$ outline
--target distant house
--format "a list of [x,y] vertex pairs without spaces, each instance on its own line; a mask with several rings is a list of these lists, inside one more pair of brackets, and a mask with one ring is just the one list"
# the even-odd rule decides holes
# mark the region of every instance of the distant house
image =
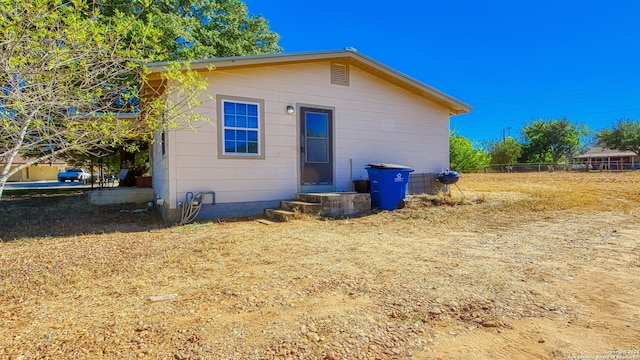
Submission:
[[[393,163],[412,167],[416,173],[438,173],[449,166],[449,142],[450,116],[468,113],[472,109],[469,105],[355,51],[339,51],[224,58],[191,62],[191,68],[200,71],[209,84],[208,95],[214,99],[203,102],[198,111],[213,122],[195,124],[195,131],[186,127],[168,130],[158,135],[152,151],[152,171],[153,187],[167,219],[179,218],[180,205],[189,201],[191,193],[206,192],[199,218],[220,218],[256,214],[269,207],[277,207],[280,200],[292,199],[296,193],[351,191],[353,180],[367,178],[366,165],[370,163]],[[166,63],[151,64],[151,81],[165,70]]]
[[640,167],[640,156],[630,151],[623,151],[598,147],[595,147],[581,155],[575,156],[574,155],[572,168],[576,169],[581,168],[587,168],[595,170],[622,170],[635,169]]
[[[62,160],[58,159],[51,162],[38,163],[27,167],[8,178],[8,182],[15,182],[38,181],[48,180],[57,181],[57,175],[59,171],[64,170],[67,164]],[[14,169],[28,162],[27,160],[17,155],[12,164],[11,169]]]

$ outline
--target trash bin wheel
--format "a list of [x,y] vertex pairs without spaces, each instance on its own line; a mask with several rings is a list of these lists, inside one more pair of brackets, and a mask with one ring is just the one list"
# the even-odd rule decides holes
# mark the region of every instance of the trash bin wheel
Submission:
[[397,205],[397,209],[403,209],[405,207],[406,203],[404,200],[400,200]]

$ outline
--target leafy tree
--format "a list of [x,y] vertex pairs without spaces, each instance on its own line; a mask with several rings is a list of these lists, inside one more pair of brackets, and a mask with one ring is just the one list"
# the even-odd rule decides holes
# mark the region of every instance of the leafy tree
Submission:
[[595,135],[599,145],[607,148],[633,152],[640,155],[640,122],[630,119],[621,119],[611,128],[602,130]]
[[[144,56],[157,51],[158,30],[140,23],[133,15],[115,14],[106,20],[99,11],[88,7],[85,0],[9,0],[0,2],[0,131],[0,199],[5,184],[10,176],[30,165],[76,153],[96,153],[108,147],[119,146],[136,147],[136,141],[148,141],[157,127],[174,125],[178,117],[183,115],[187,121],[197,120],[197,116],[185,110],[198,102],[199,91],[206,86],[194,71],[181,71],[180,64],[171,65],[155,87],[146,81],[144,63],[149,60]],[[31,159],[25,164],[12,169],[12,163],[18,154]],[[170,101],[179,90],[182,96],[180,102],[174,103]]]
[[[268,21],[261,16],[249,15],[247,7],[241,0],[180,0],[176,1],[160,0],[119,0],[99,1],[93,0],[90,4],[94,10],[100,10],[103,15],[102,21],[111,21],[112,17],[118,17],[125,13],[138,22],[132,29],[139,27],[152,27],[156,29],[156,47],[145,55],[148,59],[162,61],[200,59],[205,58],[264,54],[269,53],[276,53],[282,50],[278,45],[279,35],[269,29]],[[119,152],[123,155],[120,162],[123,166],[135,158],[136,153]],[[135,32],[126,37],[130,39],[136,39]]]
[[162,49],[157,55],[166,60],[193,59],[278,53],[282,50],[278,44],[279,35],[269,29],[268,21],[261,16],[250,16],[246,5],[241,0],[146,0],[144,4],[129,0],[94,1],[94,5],[106,15],[118,17],[120,13],[136,16],[143,24],[151,25],[159,30],[159,43]]
[[451,169],[463,172],[473,172],[485,167],[490,163],[490,156],[486,151],[479,149],[475,149],[470,141],[465,137],[457,135],[454,131],[450,135],[450,167]]
[[572,124],[570,120],[566,118],[561,119],[540,119],[529,123],[523,128],[522,132],[524,140],[524,152],[529,162],[540,162],[545,161],[558,162],[563,156],[571,156],[580,146],[580,138],[588,133],[587,129],[584,125],[576,124]]
[[509,137],[502,141],[496,141],[489,144],[489,151],[491,158],[491,164],[513,164],[521,157],[522,153],[522,144],[513,139],[514,138]]

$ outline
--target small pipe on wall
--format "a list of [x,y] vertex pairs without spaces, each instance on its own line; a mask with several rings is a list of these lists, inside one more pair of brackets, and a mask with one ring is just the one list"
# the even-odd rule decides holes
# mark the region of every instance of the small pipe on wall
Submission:
[[354,190],[353,175],[353,162],[352,158],[349,159],[350,165],[350,189],[353,193]]

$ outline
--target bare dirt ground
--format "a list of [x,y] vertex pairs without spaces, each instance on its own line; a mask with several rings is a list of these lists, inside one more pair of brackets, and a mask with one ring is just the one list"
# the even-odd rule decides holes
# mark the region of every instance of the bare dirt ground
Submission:
[[400,359],[596,359],[640,359],[640,173],[570,173],[559,172],[532,174],[465,174],[459,183],[466,199],[454,188],[452,193],[463,205],[433,205],[440,197],[412,196],[403,210],[376,212],[352,220],[309,217],[267,226],[250,219],[192,224],[181,227],[164,226],[155,212],[120,212],[121,207],[88,208],[78,193],[31,198],[6,192],[0,206],[0,343],[0,359]]

